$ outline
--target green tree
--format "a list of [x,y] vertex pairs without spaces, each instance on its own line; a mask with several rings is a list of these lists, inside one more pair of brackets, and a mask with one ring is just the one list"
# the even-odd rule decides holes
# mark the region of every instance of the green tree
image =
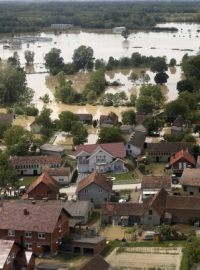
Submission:
[[20,67],[20,61],[19,56],[17,52],[14,52],[12,57],[9,57],[7,61],[7,62],[16,67]]
[[126,39],[128,39],[129,35],[130,35],[130,31],[127,29],[126,29],[122,31],[121,35]]
[[168,65],[167,67],[166,59],[163,57],[157,57],[153,62],[150,69],[151,69],[152,72],[156,72],[158,73],[160,72],[164,72],[168,70]]
[[142,95],[138,97],[136,102],[136,106],[137,112],[144,114],[152,113],[155,108],[155,101],[152,97],[148,96],[144,96]]
[[167,121],[172,122],[175,120],[178,115],[182,115],[185,119],[187,119],[189,114],[189,108],[187,104],[184,100],[180,99],[175,99],[177,100],[172,101],[167,104],[165,108],[165,112],[167,119]]
[[179,92],[180,93],[186,91],[193,92],[194,88],[191,82],[187,79],[183,80],[182,80],[177,83],[177,89]]
[[122,123],[125,124],[132,125],[136,123],[136,114],[134,110],[130,109],[131,110],[123,111],[122,114]]
[[2,139],[5,131],[9,129],[11,126],[9,123],[4,123],[0,124],[0,139]]
[[155,84],[161,84],[161,85],[165,83],[167,83],[167,81],[169,77],[167,73],[163,72],[160,72],[156,74],[154,78],[155,82],[157,83]]
[[[62,79],[59,79],[60,83],[59,84],[56,88],[56,93],[55,95],[58,100],[63,102],[64,103],[69,104],[78,103],[81,99],[81,95],[73,88],[72,81],[66,81]],[[60,73],[59,75],[61,76]]]
[[198,101],[194,94],[187,91],[183,91],[185,92],[181,92],[179,95],[179,100],[182,99],[188,106],[190,110],[196,110]]
[[75,50],[72,58],[74,63],[77,70],[90,70],[92,69],[94,64],[93,49],[91,47],[87,47],[83,45],[81,46]]
[[108,127],[106,128],[102,128],[99,133],[99,143],[104,143],[119,142],[123,142],[124,140],[122,135],[119,129],[114,127]]
[[33,64],[34,62],[34,57],[35,53],[33,51],[27,50],[24,52],[24,56],[26,61],[26,65],[28,66]]
[[177,59],[173,58],[171,60],[170,58],[169,66],[172,67],[176,66],[176,60]]
[[8,155],[7,154],[0,151],[0,189],[2,189],[8,186],[8,185],[15,186],[17,185],[17,177],[16,172],[13,166],[12,165]]
[[71,133],[73,137],[73,141],[74,145],[79,145],[84,143],[87,142],[88,133],[87,129],[83,126],[84,125],[78,122],[74,122],[72,126]]
[[51,74],[55,75],[61,71],[63,69],[64,65],[63,58],[59,55],[61,54],[61,50],[60,49],[52,48],[49,53],[46,54],[44,58],[45,60],[45,67],[49,70]]
[[188,260],[189,266],[189,268],[191,268],[193,264],[198,263],[200,263],[200,239],[198,238],[194,238],[196,239],[192,239],[194,240],[188,243],[187,244],[186,249],[185,247],[185,252]]
[[51,116],[52,110],[48,108],[44,107],[40,113],[36,118],[36,122],[40,124],[44,127],[48,128],[52,128],[52,123]]
[[65,111],[60,114],[59,115],[60,124],[61,130],[67,132],[71,132],[72,128],[72,127],[75,123],[79,121],[79,119],[77,115],[69,111]]

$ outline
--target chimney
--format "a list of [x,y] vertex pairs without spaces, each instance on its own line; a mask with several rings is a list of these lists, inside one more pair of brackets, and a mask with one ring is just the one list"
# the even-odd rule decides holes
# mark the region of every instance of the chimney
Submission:
[[29,215],[29,213],[27,209],[25,207],[24,211],[24,215]]

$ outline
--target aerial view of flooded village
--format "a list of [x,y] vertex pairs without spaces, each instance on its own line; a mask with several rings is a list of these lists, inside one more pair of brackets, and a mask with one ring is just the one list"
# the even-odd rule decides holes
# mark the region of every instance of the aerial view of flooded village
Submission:
[[0,270],[167,270],[200,270],[200,1],[118,0],[40,0],[0,0]]

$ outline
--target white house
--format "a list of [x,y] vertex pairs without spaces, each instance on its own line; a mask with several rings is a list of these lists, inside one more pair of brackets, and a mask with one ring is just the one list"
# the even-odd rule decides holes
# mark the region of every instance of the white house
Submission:
[[79,173],[86,173],[96,171],[100,173],[113,172],[122,172],[127,171],[126,167],[124,165],[124,159],[126,155],[125,147],[123,143],[108,143],[106,144],[95,144],[81,145],[77,146],[76,150],[77,168]]

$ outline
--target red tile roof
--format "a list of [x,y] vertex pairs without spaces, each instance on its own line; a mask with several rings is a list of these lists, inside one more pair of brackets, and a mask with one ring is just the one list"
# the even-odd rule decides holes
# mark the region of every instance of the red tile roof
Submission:
[[56,204],[32,204],[29,202],[23,202],[13,201],[11,202],[5,202],[0,213],[0,229],[6,229],[24,231],[51,233],[53,232],[56,225],[59,217],[62,211],[69,215],[60,205]]
[[35,189],[38,185],[42,183],[46,185],[50,189],[57,193],[59,193],[59,185],[56,180],[55,180],[46,172],[43,173],[32,183],[28,189],[27,193],[29,194],[31,191]]
[[200,197],[198,196],[168,196],[166,202],[166,209],[170,209],[185,210],[200,210]]
[[103,149],[105,151],[112,155],[113,157],[124,158],[126,155],[125,147],[123,143],[107,143],[105,144],[95,144],[81,145],[77,146],[76,151],[76,155],[83,151],[87,152],[90,155],[92,155],[99,147]]
[[200,168],[190,169],[192,168],[185,168],[182,175],[180,179],[180,183],[183,185],[194,186],[200,187]]
[[170,161],[170,165],[172,165],[179,161],[179,160],[183,159],[193,165],[197,164],[196,163],[195,158],[189,153],[187,152],[189,151],[182,150],[178,152],[171,156]]
[[49,168],[46,170],[47,172],[50,176],[70,176],[71,172],[72,174],[73,168],[71,167],[61,167],[57,168]]
[[85,264],[80,267],[79,270],[108,270],[110,269],[110,265],[99,255],[96,255]]
[[162,188],[166,189],[170,189],[171,187],[171,177],[169,176],[157,176],[152,175],[148,176],[143,176],[141,185],[141,189],[162,189]]
[[77,193],[80,192],[80,191],[93,183],[94,183],[102,188],[107,191],[112,192],[112,188],[113,182],[103,175],[96,172],[93,172],[83,179],[78,183],[77,192]]
[[108,203],[105,203],[102,205],[101,212],[102,215],[121,216],[139,216],[143,215],[147,208],[147,204],[139,203],[121,203],[112,202]]
[[154,209],[157,213],[158,214],[161,216],[164,214],[166,206],[166,202],[168,194],[166,190],[164,189],[162,189],[155,194],[156,195],[151,196],[151,198],[148,198],[145,203],[147,204]]
[[51,156],[19,156],[11,157],[11,161],[14,166],[17,165],[37,164],[39,165],[48,164],[53,164],[58,165],[56,164],[61,164],[61,158],[62,157],[53,155]]

